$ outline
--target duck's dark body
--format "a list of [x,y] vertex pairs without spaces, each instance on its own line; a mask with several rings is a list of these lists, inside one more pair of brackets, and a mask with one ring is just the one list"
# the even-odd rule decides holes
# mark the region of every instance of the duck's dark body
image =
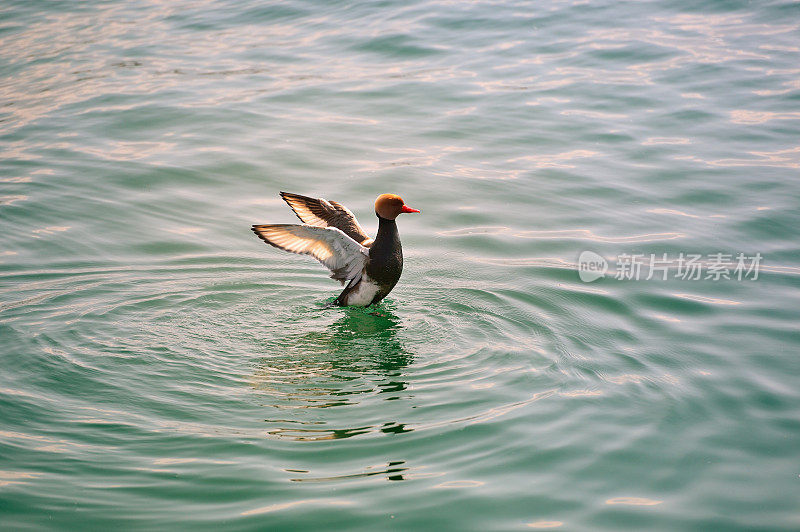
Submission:
[[369,244],[369,259],[364,269],[365,275],[358,279],[356,283],[351,282],[337,298],[333,303],[342,306],[356,304],[355,299],[372,296],[371,300],[367,306],[377,303],[389,294],[400,278],[403,266],[402,248],[395,220],[390,220],[378,216],[379,222],[378,232],[374,241]]

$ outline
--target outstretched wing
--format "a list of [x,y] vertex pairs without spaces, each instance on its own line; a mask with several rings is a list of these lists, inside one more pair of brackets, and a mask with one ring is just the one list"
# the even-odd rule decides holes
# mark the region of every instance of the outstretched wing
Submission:
[[315,198],[284,192],[280,192],[281,196],[287,203],[302,222],[308,225],[318,227],[331,227],[339,229],[351,238],[362,245],[369,246],[372,242],[351,211],[339,203],[319,198]]
[[266,225],[253,225],[252,230],[257,236],[270,245],[293,253],[310,255],[319,261],[332,272],[331,278],[339,280],[343,284],[348,281],[360,276],[368,258],[368,249],[351,238],[338,228],[291,224],[268,224]]

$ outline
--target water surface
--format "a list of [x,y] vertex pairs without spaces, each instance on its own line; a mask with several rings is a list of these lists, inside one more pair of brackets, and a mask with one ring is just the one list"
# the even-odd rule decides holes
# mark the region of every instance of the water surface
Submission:
[[[447,529],[500,530],[557,527],[567,530],[789,530],[798,528],[800,256],[795,230],[800,224],[800,9],[796,3],[693,2],[376,2],[354,5],[307,1],[275,3],[132,0],[85,3],[5,2],[0,19],[0,347],[0,519],[8,529],[92,528],[275,529]],[[374,234],[373,198],[382,192],[395,192],[424,213],[398,219],[407,263],[400,284],[376,310],[323,308],[339,288],[314,261],[266,247],[248,231],[251,223],[291,223],[294,217],[277,195],[280,189],[344,202]],[[623,256],[667,256],[666,279],[616,276]],[[608,263],[607,275],[589,284],[578,278],[578,256],[593,251]],[[701,255],[701,279],[680,278],[679,254]],[[733,275],[739,254],[762,257],[758,277]],[[716,254],[729,255],[728,278],[705,278]]]

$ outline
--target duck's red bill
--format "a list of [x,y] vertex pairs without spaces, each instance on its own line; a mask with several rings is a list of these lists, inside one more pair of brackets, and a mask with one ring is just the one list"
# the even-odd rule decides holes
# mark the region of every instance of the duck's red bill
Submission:
[[403,213],[421,213],[421,211],[416,209],[411,208],[406,205],[403,205],[402,210]]

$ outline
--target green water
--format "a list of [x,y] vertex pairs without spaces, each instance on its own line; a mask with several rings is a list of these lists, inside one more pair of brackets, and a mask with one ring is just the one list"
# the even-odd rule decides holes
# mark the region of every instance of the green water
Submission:
[[[132,0],[83,3],[20,1],[0,5],[0,529],[83,529],[504,530],[551,527],[567,530],[800,530],[800,330],[800,187],[800,4],[788,2],[472,2],[159,2]],[[424,213],[399,217],[406,267],[399,285],[377,310],[322,308],[341,289],[315,261],[267,247],[248,230],[252,223],[293,223],[279,189],[341,201],[375,234],[374,199],[379,193],[395,192]],[[762,256],[757,277],[706,279],[715,254]],[[620,267],[630,254],[668,256],[665,276],[625,278]],[[589,284],[579,278],[579,254],[597,252],[609,265],[605,276]],[[701,254],[702,279],[682,279],[679,254]]]

